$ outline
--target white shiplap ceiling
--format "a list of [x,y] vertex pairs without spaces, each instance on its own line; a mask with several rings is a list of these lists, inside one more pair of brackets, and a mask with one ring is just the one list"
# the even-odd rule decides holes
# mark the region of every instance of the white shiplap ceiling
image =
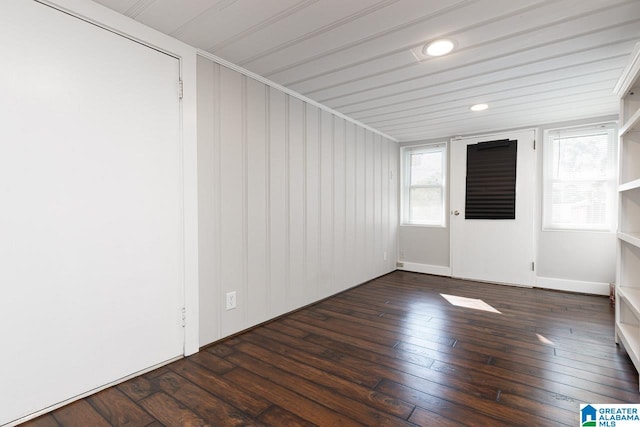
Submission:
[[[102,4],[162,32],[243,67],[343,113],[401,141],[420,140],[593,117],[618,113],[618,102],[612,90],[636,42],[640,41],[640,0],[218,0],[97,0]],[[443,37],[453,40],[456,46],[451,54],[441,57],[425,57],[420,51],[425,42]],[[470,112],[469,107],[476,103],[487,103],[491,108],[482,112]]]

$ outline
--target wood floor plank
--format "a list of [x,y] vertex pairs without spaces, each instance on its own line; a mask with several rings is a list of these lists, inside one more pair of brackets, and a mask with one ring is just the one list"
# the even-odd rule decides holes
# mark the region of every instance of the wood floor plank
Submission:
[[[385,369],[384,376],[396,380],[402,379],[406,382],[408,381],[413,384],[419,384],[419,389],[430,389],[433,394],[447,397],[452,400],[464,400],[468,399],[472,396],[486,400],[490,400],[494,399],[500,389],[497,388],[491,388],[479,383],[474,384],[460,379],[450,375],[446,376],[438,376],[433,373],[429,374],[423,370],[417,370],[413,373],[418,376],[410,380],[410,376],[404,373],[396,374],[392,369]],[[358,350],[349,347],[349,344],[334,342],[333,346],[326,340],[322,342],[329,348],[336,350],[340,349],[353,354]],[[527,417],[535,419],[535,415],[527,415],[518,409],[514,407],[510,416],[522,419]],[[501,412],[509,412],[508,409],[502,408]]]
[[220,357],[224,357],[233,352],[233,349],[228,339],[224,341],[216,344],[217,345],[209,346],[203,350]]
[[600,393],[609,396],[615,396],[625,400],[629,400],[637,397],[638,388],[636,383],[634,388],[631,383],[622,384],[614,379],[603,383],[603,376],[597,376],[588,371],[567,367],[559,368],[555,366],[551,369],[542,361],[538,361],[534,359],[526,359],[522,357],[518,360],[509,360],[505,358],[497,357],[492,360],[492,365],[514,372],[519,372],[548,379],[553,374],[554,381],[565,384],[587,389],[598,387]]
[[89,425],[97,427],[109,427],[110,424],[89,404],[87,400],[78,400],[55,411],[53,415],[58,423],[66,427],[83,427]]
[[272,406],[260,416],[259,420],[268,426],[277,427],[285,426],[290,427],[313,427],[317,425],[309,422],[278,406]]
[[227,362],[221,357],[214,354],[206,351],[202,351],[193,355],[189,357],[190,360],[203,366],[217,374],[223,374],[233,369],[233,365]]
[[[393,425],[446,426],[578,425],[580,403],[640,403],[637,387],[638,375],[625,350],[613,343],[614,312],[606,297],[495,285],[436,276],[396,271],[203,349],[199,353],[127,381],[25,424],[29,426],[60,427],[83,425],[139,425],[144,427],[226,425],[319,426]],[[501,312],[495,313],[452,305],[441,294],[480,299]]]
[[549,419],[549,423],[553,423],[556,420],[569,420],[573,419],[573,425],[579,425],[579,414],[575,409],[580,406],[573,405],[573,407],[562,410],[554,406],[545,404],[535,400],[516,394],[511,394],[501,389],[500,399],[500,403],[506,406],[519,409],[525,412],[539,415],[544,418]]
[[[456,364],[440,362],[435,362],[431,369],[448,376],[456,376],[472,383],[481,383],[492,386],[499,390],[502,396],[507,393],[527,398],[530,407],[535,407],[540,404],[570,411],[574,411],[582,401],[550,390],[536,387],[534,384],[527,383],[526,379],[518,382],[519,378],[508,377],[497,375],[495,370],[488,372],[472,365],[466,367]],[[521,409],[528,411],[527,407],[524,405]]]
[[[352,356],[356,356],[365,361],[391,368],[401,370],[416,365],[420,367],[427,368],[433,363],[434,359],[413,353],[405,353],[397,351],[395,346],[391,347],[381,345],[353,337],[348,344],[334,346],[332,349],[340,354]],[[304,327],[311,329],[312,327],[314,333],[305,338],[305,341],[329,348],[323,339],[332,340],[334,342],[343,342],[339,334],[335,334],[332,330],[314,327],[307,323]],[[282,335],[275,331],[271,331],[270,338],[282,340]],[[293,343],[289,339],[284,342]]]
[[333,409],[343,414],[349,414],[349,417],[365,425],[394,425],[398,426],[409,425],[406,421],[386,414],[349,397],[340,394],[330,388],[322,386],[282,370],[268,363],[245,354],[235,354],[229,357],[233,362],[247,370],[260,375],[272,382],[286,388],[292,389],[308,398]]
[[253,425],[259,425],[247,412],[239,410],[216,396],[197,386],[174,372],[170,372],[157,377],[153,380],[162,389],[164,393],[171,396],[182,405],[200,416],[208,422],[214,425],[244,426]]
[[21,424],[22,427],[59,427],[60,425],[51,414],[47,414]]
[[477,409],[468,405],[464,402],[459,403],[447,400],[435,395],[384,379],[376,388],[381,391],[412,403],[419,407],[424,408],[439,415],[443,418],[466,425],[478,425],[502,427],[512,427],[514,423],[502,421],[477,411]]
[[[397,349],[430,357],[437,361],[447,362],[454,355],[456,360],[467,360],[480,363],[490,361],[495,365],[511,364],[516,372],[537,372],[538,376],[547,377],[553,376],[554,372],[565,377],[570,384],[577,386],[576,382],[582,382],[584,387],[589,388],[602,384],[609,387],[635,392],[637,385],[633,378],[619,371],[612,371],[608,368],[594,365],[576,363],[574,367],[565,360],[549,354],[544,357],[540,355],[535,358],[512,353],[506,349],[497,349],[474,345],[460,340],[453,349],[441,348],[434,349],[433,345],[428,348],[419,345],[402,342],[398,344]],[[560,381],[560,376],[555,380]]]
[[240,351],[259,360],[265,360],[276,367],[293,375],[299,376],[345,396],[355,399],[362,403],[373,407],[388,414],[406,419],[414,409],[414,406],[375,391],[370,388],[357,384],[309,365],[303,364],[254,344],[248,342],[237,346]]
[[[379,372],[375,372],[369,371],[370,364],[366,365],[363,360],[351,359],[346,355],[337,352],[333,352],[321,346],[295,337],[291,337],[270,329],[262,328],[263,329],[253,331],[249,334],[255,342],[259,343],[271,350],[287,356],[302,363],[311,363],[315,366],[356,383],[371,387],[378,383],[380,379]],[[344,363],[347,358],[349,363]]]
[[[440,381],[434,376],[428,379],[412,376],[406,376],[404,380],[405,385],[416,390],[420,390],[433,395],[452,402],[461,402],[474,401],[474,407],[478,413],[482,413],[493,418],[507,422],[511,422],[515,425],[525,425],[528,423],[536,425],[547,425],[551,420],[543,418],[545,414],[539,414],[533,413],[514,407],[509,407],[499,402],[499,388],[492,396],[482,395],[478,395],[459,388],[459,383],[453,376],[442,377]],[[456,387],[450,387],[446,385],[447,381],[454,383],[458,383]]]
[[154,387],[149,380],[144,377],[140,376],[116,386],[118,389],[134,401],[137,402],[153,394],[159,390]]
[[[268,401],[255,393],[239,391],[235,384],[218,375],[215,371],[210,371],[201,366],[196,364],[191,360],[185,360],[172,364],[172,370],[183,377],[214,395],[243,410],[253,417],[257,416],[267,409],[271,405]],[[229,362],[225,362],[232,366]]]
[[[423,379],[430,382],[430,387],[438,390],[443,393],[450,393],[452,388],[462,391],[467,394],[471,394],[481,398],[492,398],[497,394],[498,388],[490,387],[483,383],[474,383],[467,381],[460,380],[452,376],[444,377],[436,374],[430,368],[431,364],[427,367],[411,363],[404,360],[396,360],[395,366],[384,367],[380,374],[384,378],[397,381],[408,378],[408,375]],[[329,348],[351,354],[358,357],[366,358],[370,357],[367,353],[347,343],[337,341],[321,337],[312,339],[316,342],[320,343]]]
[[112,426],[145,426],[155,421],[147,412],[143,410],[124,394],[116,388],[112,387],[95,394],[86,399]]
[[205,420],[201,418],[186,407],[177,402],[176,400],[164,393],[158,392],[140,401],[140,405],[164,425],[171,426],[198,427],[211,426]]
[[419,426],[434,426],[452,427],[464,426],[468,425],[448,419],[435,413],[419,407],[416,407],[416,410],[414,411],[409,419],[409,421]]
[[161,375],[162,375],[168,372],[169,368],[167,366],[163,366],[156,369],[146,373],[142,375],[142,378],[149,379],[149,380]]
[[239,387],[256,392],[263,396],[275,404],[300,417],[318,425],[353,426],[359,426],[363,425],[350,418],[347,414],[341,414],[286,388],[272,382],[260,376],[254,374],[242,368],[237,368],[225,374],[225,378],[235,382]]

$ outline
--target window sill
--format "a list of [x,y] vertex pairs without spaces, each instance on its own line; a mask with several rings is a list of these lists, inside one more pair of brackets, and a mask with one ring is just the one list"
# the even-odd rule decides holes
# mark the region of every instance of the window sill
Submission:
[[569,228],[543,227],[542,230],[544,232],[579,232],[596,233],[600,234],[603,233],[616,234],[616,229],[599,229],[577,228]]
[[447,228],[447,225],[437,224],[424,224],[404,223],[400,223],[400,227],[410,227],[431,228]]

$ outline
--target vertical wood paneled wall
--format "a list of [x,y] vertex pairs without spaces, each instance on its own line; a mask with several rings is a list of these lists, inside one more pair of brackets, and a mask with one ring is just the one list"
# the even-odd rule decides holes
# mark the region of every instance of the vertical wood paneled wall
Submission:
[[[198,124],[200,311],[200,346],[204,345],[394,270],[396,260],[398,148],[396,143],[346,120],[200,56],[198,60]],[[237,291],[237,309],[225,311],[225,293]]]

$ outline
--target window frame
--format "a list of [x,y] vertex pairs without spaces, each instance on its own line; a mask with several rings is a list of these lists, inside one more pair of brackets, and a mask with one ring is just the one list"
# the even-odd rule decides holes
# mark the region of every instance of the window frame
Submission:
[[[549,129],[544,131],[542,176],[543,180],[542,191],[542,231],[608,232],[615,232],[617,225],[617,188],[618,176],[617,137],[617,122],[607,122],[580,126]],[[585,136],[592,134],[607,134],[609,144],[608,173],[607,178],[595,179],[554,179],[552,167],[553,159],[553,141],[558,137],[572,137]],[[553,195],[552,190],[554,183],[574,183],[601,182],[607,186],[607,205],[605,223],[601,224],[561,224],[553,223],[552,200]]]
[[[401,147],[401,226],[408,226],[431,227],[443,228],[447,228],[447,197],[446,193],[448,186],[447,180],[448,172],[448,142],[439,142],[424,144],[407,146]],[[437,223],[427,223],[411,221],[410,214],[410,198],[411,190],[418,188],[441,188],[441,220]],[[411,185],[411,169],[410,160],[412,154],[432,153],[435,152],[441,152],[442,170],[441,185]]]

